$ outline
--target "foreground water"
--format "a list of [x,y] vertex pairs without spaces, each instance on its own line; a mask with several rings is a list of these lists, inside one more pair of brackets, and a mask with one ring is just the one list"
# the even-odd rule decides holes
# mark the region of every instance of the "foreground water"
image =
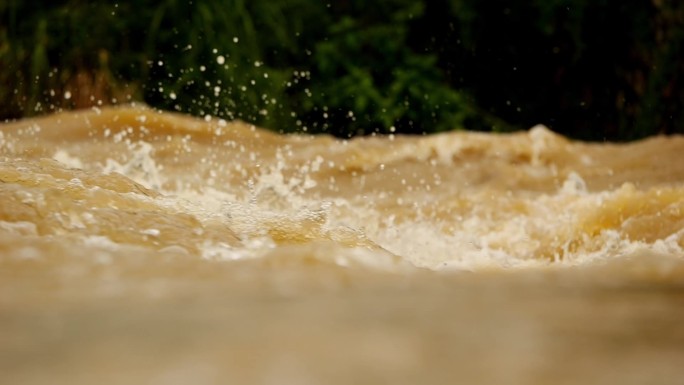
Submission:
[[627,145],[574,143],[541,127],[513,135],[454,133],[421,137],[377,137],[342,141],[324,136],[282,136],[244,124],[129,108],[115,108],[51,116],[0,125],[0,382],[16,384],[209,384],[242,383],[268,384],[487,383],[528,384],[684,383],[684,137],[661,137]]

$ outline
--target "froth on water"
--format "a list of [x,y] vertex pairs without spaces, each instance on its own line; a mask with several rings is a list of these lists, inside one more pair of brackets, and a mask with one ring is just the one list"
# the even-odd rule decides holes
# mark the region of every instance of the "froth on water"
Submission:
[[590,144],[571,141],[540,127],[510,135],[455,132],[421,137],[393,136],[338,140],[328,136],[279,135],[239,122],[195,118],[140,108],[107,108],[31,119],[0,125],[0,379],[12,384],[337,384],[496,383],[519,384],[681,384],[684,262],[684,137],[659,137],[629,144]]
[[[679,161],[684,138],[656,138],[626,145],[577,143],[561,137],[540,126],[523,133],[504,135],[458,132],[419,137],[395,136],[337,140],[327,136],[278,135],[240,122],[201,119],[137,108],[110,109],[61,114],[3,125],[0,138],[2,191],[1,224],[10,251],[18,236],[44,240],[70,239],[77,247],[120,249],[134,246],[161,253],[180,253],[204,259],[235,260],[268,258],[294,245],[311,253],[316,263],[357,264],[390,270],[414,266],[431,269],[593,264],[646,251],[681,256],[684,236],[684,162]],[[324,243],[336,252],[317,252]]]

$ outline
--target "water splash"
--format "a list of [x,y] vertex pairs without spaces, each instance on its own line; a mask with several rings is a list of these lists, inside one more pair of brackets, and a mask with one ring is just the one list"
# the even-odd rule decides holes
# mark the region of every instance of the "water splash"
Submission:
[[[266,259],[290,253],[312,256],[307,261],[398,270],[406,264],[422,268],[467,270],[496,267],[515,268],[591,264],[649,250],[668,255],[683,255],[684,197],[684,168],[662,159],[659,164],[670,167],[669,173],[649,174],[654,164],[635,165],[624,155],[657,150],[659,155],[679,153],[682,140],[670,140],[665,148],[646,142],[626,147],[590,145],[568,141],[539,126],[526,133],[503,136],[473,133],[453,133],[422,137],[378,137],[339,141],[328,137],[280,136],[237,122],[210,119],[202,121],[144,110],[112,109],[59,117],[56,121],[37,121],[6,126],[0,138],[4,155],[25,158],[28,167],[12,172],[8,163],[4,178],[35,178],[37,202],[63,190],[66,200],[82,196],[101,211],[59,202],[48,223],[57,223],[61,234],[82,233],[84,237],[103,236],[116,244],[115,237],[166,253],[194,255],[205,260],[236,261]],[[145,207],[139,214],[115,214],[109,220],[104,208]],[[125,218],[136,218],[126,237],[120,236]],[[64,166],[37,161],[42,154],[50,156]],[[102,230],[97,221],[111,220],[112,230]],[[168,226],[182,216],[188,228]],[[44,219],[37,217],[23,221],[41,227]],[[183,243],[170,238],[183,232],[189,234]],[[51,135],[57,127],[64,133],[57,137]]]

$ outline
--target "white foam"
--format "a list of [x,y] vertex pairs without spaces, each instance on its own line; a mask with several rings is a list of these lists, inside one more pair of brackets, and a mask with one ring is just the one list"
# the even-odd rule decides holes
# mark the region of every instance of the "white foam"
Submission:
[[163,168],[157,165],[152,155],[153,151],[153,147],[150,143],[143,141],[138,141],[129,146],[131,156],[129,160],[122,164],[115,160],[108,158],[102,172],[109,173],[116,172],[122,174],[147,188],[152,189],[160,190],[165,180],[161,172]]
[[10,232],[12,234],[25,236],[28,235],[37,235],[37,227],[35,223],[24,221],[11,222],[5,221],[0,221],[0,229]]
[[83,162],[77,157],[72,156],[66,151],[62,149],[56,151],[52,157],[53,159],[70,168],[83,169]]
[[587,194],[587,188],[586,183],[579,174],[573,171],[574,172],[570,172],[563,184],[561,191],[562,193],[572,195],[583,195]]
[[[286,146],[276,152],[275,161],[258,169],[245,186],[200,186],[199,191],[183,188],[171,192],[161,190],[163,183],[169,178],[155,161],[151,143],[141,141],[130,145],[130,158],[122,164],[109,158],[103,172],[118,172],[145,186],[168,194],[154,200],[156,204],[192,215],[205,224],[218,221],[229,227],[243,243],[238,246],[218,241],[207,241],[198,246],[201,259],[229,261],[266,257],[282,247],[267,235],[271,229],[282,228],[286,231],[311,231],[312,246],[323,238],[337,242],[340,247],[331,258],[338,265],[361,265],[380,269],[397,263],[391,257],[398,256],[415,266],[433,269],[475,269],[485,267],[517,268],[550,265],[551,259],[539,259],[538,251],[546,246],[546,251],[557,249],[555,260],[557,265],[574,266],[624,256],[645,248],[661,253],[683,255],[679,242],[682,236],[681,232],[650,244],[631,241],[617,230],[606,230],[591,237],[581,233],[579,239],[574,238],[580,219],[579,214],[599,205],[615,191],[590,193],[582,176],[573,170],[569,172],[556,194],[511,198],[503,195],[500,199],[519,199],[519,205],[526,209],[517,213],[505,204],[486,198],[492,192],[471,192],[470,200],[502,209],[501,215],[495,215],[490,207],[475,207],[474,211],[461,218],[451,218],[448,226],[435,218],[420,216],[399,223],[376,207],[375,202],[337,198],[328,201],[306,196],[318,184],[312,176],[326,160],[321,155],[295,168],[289,164],[293,152]],[[465,144],[459,135],[425,137],[431,145],[413,146],[397,146],[396,151],[391,151],[386,162],[396,158],[411,157],[425,160],[436,152],[438,162],[450,162]],[[546,128],[539,126],[528,132],[532,142],[532,164],[541,165],[541,156],[555,138]],[[60,149],[52,157],[70,167],[83,168],[81,160]],[[368,239],[386,250],[340,246],[347,241],[361,241]],[[89,218],[62,217],[67,228],[82,228]],[[149,228],[141,232],[150,237],[159,237],[159,229]],[[544,239],[544,234],[557,234],[557,239]],[[213,176],[221,169],[214,165]],[[169,249],[164,252],[188,252]]]

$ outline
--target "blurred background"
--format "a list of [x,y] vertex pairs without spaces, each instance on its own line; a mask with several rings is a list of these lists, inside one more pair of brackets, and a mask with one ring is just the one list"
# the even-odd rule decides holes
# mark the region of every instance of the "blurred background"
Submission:
[[541,122],[557,132],[577,139],[623,141],[654,135],[684,132],[684,2],[677,0],[519,0],[422,0],[329,0],[213,0],[61,1],[1,0],[0,5],[0,120],[14,119],[68,109],[139,102],[158,108],[209,118],[240,119],[281,132],[329,133],[341,137],[379,133],[423,134],[456,129],[503,132],[528,128]]

